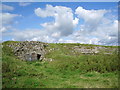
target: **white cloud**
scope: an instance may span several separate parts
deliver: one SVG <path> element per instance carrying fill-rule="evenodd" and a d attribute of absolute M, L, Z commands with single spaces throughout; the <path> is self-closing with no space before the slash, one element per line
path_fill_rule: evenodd
<path fill-rule="evenodd" d="M 88 28 L 86 29 L 91 31 L 95 29 L 101 22 L 101 21 L 104 17 L 104 15 L 109 11 L 105 10 L 87 10 L 82 7 L 78 7 L 75 11 L 75 14 L 77 14 L 79 18 L 85 19 L 84 20 L 85 28 Z"/>
<path fill-rule="evenodd" d="M 75 34 L 71 35 L 71 37 L 74 37 L 72 39 L 77 41 L 81 43 L 95 44 L 108 45 L 116 45 L 118 40 L 117 38 L 118 36 L 118 21 L 116 20 L 112 21 L 114 20 L 109 18 L 109 19 L 104 15 L 106 14 L 110 11 L 108 10 L 87 10 L 82 7 L 78 7 L 76 10 L 76 12 L 75 12 L 78 16 L 79 20 L 82 19 L 84 20 L 84 22 L 81 26 L 80 24 L 80 30 L 73 33 Z"/>
<path fill-rule="evenodd" d="M 22 16 L 17 14 L 4 13 L 0 13 L 0 21 L 2 21 L 2 27 L 0 24 L 0 31 L 3 32 L 4 32 L 10 29 L 12 26 L 11 26 L 14 22 L 13 18 L 14 20 L 15 17 Z"/>
<path fill-rule="evenodd" d="M 14 32 L 8 33 L 4 33 L 4 36 L 9 36 L 13 37 L 13 40 L 30 40 L 46 42 L 51 43 L 59 42 L 62 43 L 78 43 L 91 44 L 110 45 L 116 45 L 118 40 L 118 20 L 108 18 L 104 15 L 108 14 L 108 10 L 87 10 L 81 7 L 78 7 L 75 11 L 75 13 L 72 11 L 72 9 L 64 6 L 58 6 L 46 5 L 46 8 L 38 8 L 34 10 L 35 14 L 39 17 L 46 19 L 46 17 L 53 17 L 54 19 L 53 21 L 49 22 L 42 23 L 40 24 L 43 28 L 42 30 L 36 29 L 38 30 L 33 29 L 23 30 L 25 31 L 17 30 L 12 31 Z M 12 22 L 13 19 L 20 15 L 12 14 L 6 14 L 8 13 L 4 14 L 4 18 L 5 18 L 3 23 L 8 25 L 8 24 Z M 84 21 L 81 25 L 80 21 L 82 18 Z M 8 30 L 6 28 L 2 28 L 3 32 L 4 31 Z M 75 17 L 75 15 L 76 13 L 77 17 Z M 77 30 L 73 30 L 76 29 L 77 27 Z"/>
<path fill-rule="evenodd" d="M 63 42 L 61 43 L 66 42 L 66 43 L 70 42 L 77 43 L 92 44 L 107 45 L 118 45 L 118 20 L 109 19 L 103 15 L 107 13 L 107 10 L 85 10 L 84 8 L 84 11 L 82 7 L 81 9 L 83 10 L 81 10 L 77 8 L 76 11 L 77 9 L 79 13 L 76 14 L 79 14 L 78 18 L 80 19 L 78 20 L 84 19 L 84 23 L 83 24 L 79 26 L 79 30 L 75 31 L 73 31 L 75 32 L 67 37 L 66 38 L 68 39 L 59 39 L 58 43 L 59 42 Z M 92 17 L 92 15 L 94 16 L 95 14 L 95 17 Z M 100 12 L 105 12 L 103 13 L 99 13 Z M 99 15 L 97 15 L 98 12 Z"/>
<path fill-rule="evenodd" d="M 8 30 L 12 28 L 12 27 L 8 25 L 9 26 L 1 26 L 0 29 L 1 30 L 0 33 L 2 32 L 6 32 Z"/>
<path fill-rule="evenodd" d="M 1 3 L 2 7 L 1 6 L 0 10 L 8 11 L 10 11 L 14 10 L 14 7 L 8 5 L 2 4 Z"/>
<path fill-rule="evenodd" d="M 19 6 L 27 6 L 31 4 L 32 3 L 26 2 L 21 2 L 20 1 Z"/>
<path fill-rule="evenodd" d="M 77 12 L 75 12 L 78 16 L 78 17 L 82 18 L 86 21 L 84 22 L 89 22 L 90 24 L 91 20 L 93 23 L 93 21 L 98 23 L 100 20 L 101 18 L 102 20 L 102 18 L 107 11 L 105 10 L 87 10 L 82 7 L 78 7 L 75 11 Z M 95 20 L 97 21 L 94 21 Z"/>
<path fill-rule="evenodd" d="M 76 31 L 72 34 L 67 37 L 69 40 L 69 37 L 71 41 L 72 40 L 75 42 L 88 44 L 92 44 L 107 45 L 117 45 L 118 43 L 118 22 L 119 21 L 115 20 L 113 21 L 112 21 L 106 24 L 102 24 L 96 27 L 96 30 L 95 30 L 91 32 L 87 31 L 89 30 L 84 30 L 84 29 Z"/>
<path fill-rule="evenodd" d="M 118 21 L 116 20 L 112 22 L 105 26 L 106 25 L 102 26 L 102 25 L 97 28 L 97 30 L 90 33 L 89 32 L 85 30 L 81 30 L 75 31 L 71 34 L 65 37 L 66 38 L 60 37 L 59 38 L 59 33 L 55 32 L 56 33 L 51 34 L 46 30 L 47 31 L 43 30 L 25 30 L 21 32 L 22 31 L 13 31 L 15 32 L 11 33 L 11 36 L 15 37 L 14 40 L 30 40 L 39 41 L 51 43 L 77 43 L 92 44 L 107 45 L 117 45 L 118 37 L 117 39 L 118 35 L 117 37 L 118 31 L 117 32 L 118 28 L 117 30 L 118 25 Z M 10 33 L 6 34 L 9 35 L 10 35 Z"/>
<path fill-rule="evenodd" d="M 55 38 L 61 37 L 60 36 L 60 32 L 56 32 L 51 35 L 51 36 Z"/>
<path fill-rule="evenodd" d="M 75 40 L 66 40 L 61 38 L 61 39 L 58 40 L 57 43 L 77 43 L 77 41 Z"/>
<path fill-rule="evenodd" d="M 0 16 L 2 16 L 2 24 L 11 24 L 12 23 L 14 18 L 18 16 L 19 16 L 21 15 L 7 13 L 0 13 Z"/>
<path fill-rule="evenodd" d="M 72 9 L 67 7 L 61 6 L 57 6 L 53 7 L 52 5 L 46 5 L 46 8 L 44 9 L 39 8 L 35 9 L 35 14 L 40 17 L 54 17 L 55 20 L 53 22 L 49 22 L 48 24 L 48 22 L 41 24 L 44 28 L 45 30 L 50 31 L 48 32 L 52 34 L 55 33 L 59 33 L 59 36 L 65 36 L 69 35 L 73 33 L 73 29 L 76 24 L 78 24 L 78 18 L 75 18 L 75 21 L 73 17 Z"/>
<path fill-rule="evenodd" d="M 27 41 L 31 40 L 38 41 L 47 42 L 51 43 L 50 42 L 52 43 L 56 41 L 56 38 L 51 37 L 48 32 L 41 30 L 32 29 L 28 29 L 23 31 L 19 30 L 15 30 L 12 32 L 11 33 L 7 32 L 8 33 L 3 33 L 4 36 L 10 36 L 11 37 L 12 36 L 14 40 L 21 40 L 19 41 L 29 40 Z"/>
<path fill-rule="evenodd" d="M 76 26 L 79 22 L 79 18 L 75 18 L 73 21 L 73 25 Z"/>

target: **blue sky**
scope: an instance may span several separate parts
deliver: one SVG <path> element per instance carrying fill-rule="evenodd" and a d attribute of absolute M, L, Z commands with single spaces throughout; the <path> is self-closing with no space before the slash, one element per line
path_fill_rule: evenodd
<path fill-rule="evenodd" d="M 117 18 L 118 10 L 117 12 L 118 7 L 118 3 L 116 2 L 89 2 L 80 2 L 82 3 L 74 2 L 48 2 L 36 2 L 38 3 L 33 2 L 29 3 L 9 2 L 4 3 L 6 2 L 2 3 L 2 16 L 3 25 L 1 29 L 3 35 L 2 39 L 3 41 L 12 40 L 16 40 L 20 41 L 27 40 L 41 41 L 51 43 L 57 43 L 55 42 L 62 43 L 82 43 L 91 44 L 110 45 L 116 45 L 117 43 L 117 26 L 118 22 Z"/>

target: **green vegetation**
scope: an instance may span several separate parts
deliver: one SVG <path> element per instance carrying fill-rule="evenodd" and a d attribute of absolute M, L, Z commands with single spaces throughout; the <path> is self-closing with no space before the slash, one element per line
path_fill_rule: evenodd
<path fill-rule="evenodd" d="M 46 58 L 50 58 L 54 61 L 35 61 L 31 62 L 27 61 L 22 61 L 16 58 L 13 53 L 11 49 L 5 45 L 13 42 L 6 42 L 2 44 L 4 45 L 2 52 L 2 65 L 3 71 L 2 69 L 3 77 L 3 88 L 117 88 L 118 86 L 118 69 L 119 65 L 118 62 L 118 58 L 117 54 L 114 53 L 110 55 L 105 55 L 101 53 L 97 55 L 84 55 L 77 53 L 73 54 L 71 47 L 74 46 L 78 46 L 82 44 L 53 44 L 51 43 L 46 49 L 54 48 L 58 48 L 57 49 L 50 52 L 44 57 Z"/>

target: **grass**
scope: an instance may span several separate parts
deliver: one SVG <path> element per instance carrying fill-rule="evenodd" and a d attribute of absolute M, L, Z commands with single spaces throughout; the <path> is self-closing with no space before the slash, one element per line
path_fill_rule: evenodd
<path fill-rule="evenodd" d="M 2 59 L 2 63 L 3 71 L 2 69 L 3 77 L 3 88 L 118 88 L 118 68 L 119 66 L 117 62 L 118 62 L 118 58 L 117 54 L 107 55 L 102 54 L 102 53 L 98 55 L 84 55 L 77 53 L 76 52 L 73 56 L 73 52 L 71 52 L 71 47 L 73 46 L 80 45 L 78 44 L 50 44 L 48 45 L 50 46 L 45 49 L 54 48 L 59 48 L 57 49 L 52 51 L 48 53 L 47 53 L 45 57 L 49 59 L 50 58 L 54 60 L 52 61 L 41 61 L 43 62 L 37 61 L 30 62 L 26 61 L 22 61 L 16 58 L 12 52 L 11 48 L 7 47 L 6 44 L 12 43 L 10 42 L 6 42 L 8 43 L 4 43 L 4 46 L 2 52 L 3 56 Z M 68 47 L 63 47 L 66 45 Z"/>

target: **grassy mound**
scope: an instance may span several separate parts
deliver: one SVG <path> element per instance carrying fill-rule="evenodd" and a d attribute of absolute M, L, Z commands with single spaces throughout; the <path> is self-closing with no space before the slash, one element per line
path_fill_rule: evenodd
<path fill-rule="evenodd" d="M 9 43 L 14 43 L 12 42 L 6 42 L 2 44 L 4 45 L 2 52 L 3 55 L 2 60 L 2 65 L 3 71 L 2 69 L 3 77 L 3 88 L 117 88 L 118 86 L 118 58 L 117 54 L 114 53 L 110 55 L 105 55 L 101 53 L 102 54 L 96 55 L 78 55 L 77 52 L 74 56 L 73 53 L 69 48 L 73 46 L 79 45 L 80 44 L 49 44 L 49 47 L 47 48 L 59 48 L 55 50 L 48 53 L 47 53 L 45 57 L 49 59 L 50 58 L 53 60 L 51 61 L 41 61 L 43 62 L 37 61 L 30 62 L 26 61 L 22 61 L 16 58 L 13 53 L 10 47 L 5 46 Z M 66 45 L 67 47 L 68 48 L 63 47 Z M 13 42 L 16 43 L 18 42 Z"/>

